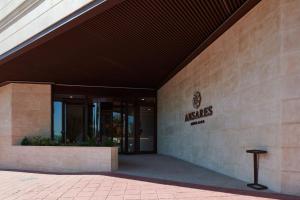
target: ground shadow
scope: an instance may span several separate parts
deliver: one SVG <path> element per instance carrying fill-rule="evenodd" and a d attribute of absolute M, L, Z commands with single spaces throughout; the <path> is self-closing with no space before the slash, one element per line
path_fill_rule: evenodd
<path fill-rule="evenodd" d="M 44 172 L 38 171 L 18 170 L 2 169 L 1 171 L 19 172 L 28 173 L 42 174 L 57 175 L 99 175 L 113 177 L 118 178 L 129 179 L 133 180 L 159 184 L 175 186 L 196 189 L 209 191 L 226 193 L 230 194 L 247 196 L 254 197 L 268 198 L 282 200 L 300 200 L 300 197 L 295 196 L 276 193 L 270 193 L 255 191 L 242 190 L 238 189 L 226 188 L 211 186 L 196 184 L 190 183 L 186 183 L 175 181 L 165 180 L 156 178 L 152 178 L 130 175 L 122 174 L 114 172 L 88 173 L 62 173 Z"/>

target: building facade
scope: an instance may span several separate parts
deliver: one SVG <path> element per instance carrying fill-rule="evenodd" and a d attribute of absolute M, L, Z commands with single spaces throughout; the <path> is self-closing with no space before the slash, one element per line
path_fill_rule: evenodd
<path fill-rule="evenodd" d="M 168 4 L 175 9 L 163 11 L 165 5 L 143 3 L 131 5 L 129 1 L 92 2 L 88 1 L 56 1 L 33 1 L 25 5 L 15 0 L 15 6 L 7 1 L 0 6 L 0 49 L 2 70 L 0 93 L 0 128 L 1 142 L 0 167 L 18 169 L 32 170 L 31 157 L 35 157 L 35 168 L 42 171 L 47 169 L 43 162 L 59 163 L 51 167 L 52 171 L 59 170 L 64 166 L 61 159 L 71 159 L 64 162 L 77 166 L 97 156 L 97 150 L 93 151 L 87 159 L 81 158 L 89 152 L 77 152 L 76 148 L 72 150 L 62 150 L 69 156 L 63 157 L 55 156 L 60 153 L 53 147 L 41 151 L 39 146 L 25 149 L 19 145 L 25 136 L 44 136 L 66 143 L 85 141 L 95 137 L 102 142 L 111 137 L 118 148 L 106 150 L 99 163 L 107 163 L 101 167 L 106 170 L 115 169 L 117 153 L 157 153 L 172 156 L 248 182 L 252 180 L 253 157 L 245 152 L 249 149 L 267 150 L 268 154 L 260 156 L 259 181 L 274 191 L 289 194 L 300 195 L 300 115 L 298 111 L 300 107 L 299 87 L 300 79 L 300 0 L 281 0 L 241 1 L 238 5 L 229 0 L 223 11 L 219 2 L 205 5 L 211 11 L 212 21 L 206 24 L 202 20 L 204 11 L 190 0 L 184 6 Z M 90 15 L 91 10 L 105 13 L 85 22 L 78 16 Z M 81 171 L 93 171 L 96 163 L 91 163 Z M 154 15 L 139 14 L 146 8 L 153 11 Z M 24 16 L 5 15 L 5 11 L 9 13 L 19 13 L 24 10 Z M 204 32 L 218 23 L 220 15 L 220 25 L 215 27 L 214 31 Z M 190 20 L 181 21 L 188 13 L 192 13 Z M 72 163 L 73 157 L 80 158 L 78 162 Z M 68 31 L 58 29 L 70 25 Z M 174 73 L 166 73 L 169 65 Z M 181 68 L 173 69 L 179 63 L 183 63 Z M 174 15 L 181 10 L 184 15 Z M 46 161 L 43 155 L 49 155 Z M 163 23 L 168 16 L 168 23 Z M 63 18 L 72 14 L 71 18 Z M 135 21 L 137 15 L 140 21 Z"/>
<path fill-rule="evenodd" d="M 295 14 L 299 8 L 299 1 L 262 1 L 252 10 L 221 36 L 186 67 L 161 88 L 158 91 L 158 152 L 174 156 L 243 180 L 251 180 L 251 173 L 252 161 L 245 151 L 254 147 L 268 150 L 269 154 L 262 157 L 260 167 L 260 180 L 274 190 L 290 193 L 299 193 L 300 180 L 299 175 L 299 137 L 297 125 L 298 115 L 297 111 L 298 97 L 298 90 L 299 45 L 298 38 L 300 27 Z M 202 98 L 201 107 L 212 105 L 214 110 L 213 116 L 205 118 L 205 124 L 192 126 L 184 120 L 185 114 L 194 110 L 192 103 L 192 96 L 195 91 L 201 91 Z"/>

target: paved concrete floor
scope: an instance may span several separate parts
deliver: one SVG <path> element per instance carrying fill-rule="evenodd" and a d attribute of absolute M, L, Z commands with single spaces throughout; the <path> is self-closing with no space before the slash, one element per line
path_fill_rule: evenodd
<path fill-rule="evenodd" d="M 288 200 L 300 199 L 299 197 L 295 197 L 277 194 L 267 193 L 259 193 L 247 190 L 239 190 L 244 188 L 245 183 L 213 172 L 170 157 L 166 157 L 157 155 L 134 155 L 132 156 L 120 156 L 120 168 L 117 172 L 111 173 L 77 174 L 58 174 L 36 173 L 9 171 L 0 171 L 0 200 L 139 200 L 169 200 L 173 199 L 180 200 L 250 200 L 275 199 L 290 199 Z M 227 184 L 228 188 L 218 187 Z"/>
<path fill-rule="evenodd" d="M 155 154 L 143 154 L 139 155 L 119 155 L 119 169 L 117 173 L 125 174 L 144 177 L 175 181 L 189 183 L 228 188 L 247 190 L 253 190 L 246 186 L 247 183 L 215 172 L 189 163 L 184 161 L 167 156 Z"/>

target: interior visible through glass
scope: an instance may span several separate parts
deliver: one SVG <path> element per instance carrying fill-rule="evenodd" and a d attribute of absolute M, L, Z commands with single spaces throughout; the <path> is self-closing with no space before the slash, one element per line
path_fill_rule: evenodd
<path fill-rule="evenodd" d="M 77 143 L 81 144 L 90 143 L 104 146 L 114 144 L 119 148 L 119 152 L 125 153 L 154 152 L 156 148 L 155 137 L 155 97 L 148 98 L 139 97 L 131 98 L 101 97 L 93 97 L 77 95 L 61 95 L 59 94 L 54 96 L 53 107 L 53 139 L 65 143 Z"/>

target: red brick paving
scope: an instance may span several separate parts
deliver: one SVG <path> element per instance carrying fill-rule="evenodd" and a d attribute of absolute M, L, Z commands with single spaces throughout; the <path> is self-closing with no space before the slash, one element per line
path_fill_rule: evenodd
<path fill-rule="evenodd" d="M 22 172 L 0 171 L 0 200 L 169 200 L 173 199 L 180 200 L 195 200 L 204 199 L 213 200 L 217 199 L 224 200 L 251 200 L 274 199 L 300 199 L 296 197 L 273 194 L 244 191 L 229 189 L 223 189 L 219 188 L 166 181 L 114 174 L 84 175 L 73 174 L 67 175 L 43 174 Z"/>

